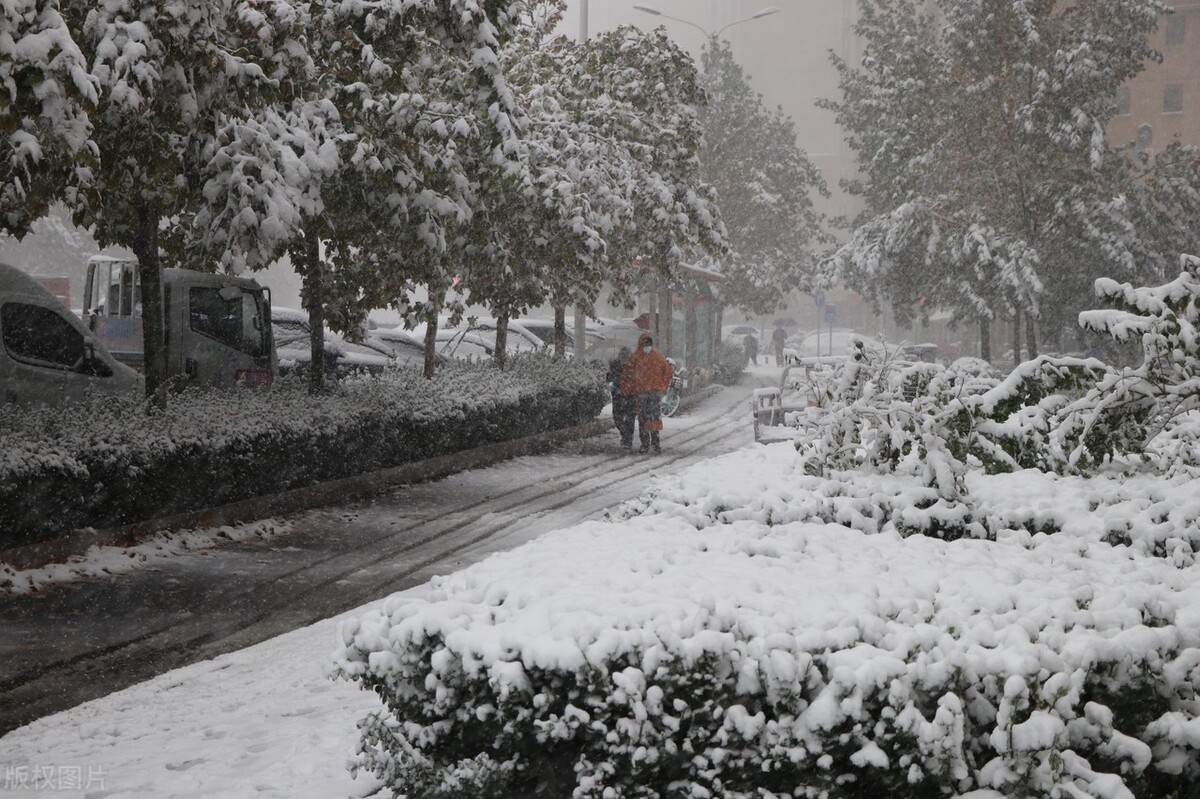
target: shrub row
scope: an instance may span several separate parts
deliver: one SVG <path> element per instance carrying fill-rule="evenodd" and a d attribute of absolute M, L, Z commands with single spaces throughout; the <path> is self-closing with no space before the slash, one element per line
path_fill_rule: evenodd
<path fill-rule="evenodd" d="M 326 394 L 311 397 L 297 381 L 284 380 L 264 391 L 188 392 L 171 398 L 166 412 L 150 414 L 135 400 L 101 398 L 71 406 L 6 413 L 0 424 L 0 548 L 30 543 L 81 526 L 103 527 L 230 502 L 578 424 L 594 418 L 607 400 L 602 373 L 593 367 L 532 357 L 517 359 L 502 372 L 485 363 L 448 365 L 430 382 L 405 369 L 379 378 L 366 377 L 342 382 Z"/>
<path fill-rule="evenodd" d="M 847 469 L 918 474 L 945 499 L 959 495 L 964 475 L 973 469 L 999 473 L 1031 468 L 1066 475 L 1093 475 L 1117 465 L 1146 465 L 1168 475 L 1200 475 L 1200 356 L 1196 344 L 1200 337 L 1200 259 L 1184 258 L 1184 269 L 1175 280 L 1158 287 L 1136 287 L 1106 279 L 1096 280 L 1095 291 L 1108 308 L 1082 312 L 1079 325 L 1093 333 L 1110 336 L 1118 346 L 1140 345 L 1142 358 L 1137 366 L 1113 366 L 1091 358 L 1041 356 L 1020 364 L 1004 379 L 992 385 L 959 371 L 903 363 L 858 343 L 854 356 L 828 380 L 828 400 L 816 422 L 801 437 L 800 449 L 811 474 Z"/>
<path fill-rule="evenodd" d="M 427 598 L 398 597 L 342 627 L 339 673 L 380 695 L 381 709 L 364 720 L 356 765 L 407 799 L 532 797 L 584 799 L 895 797 L 1056 797 L 1200 796 L 1195 680 L 1200 664 L 1195 587 L 1165 563 L 1105 545 L 1049 537 L 1035 554 L 1002 543 L 868 535 L 834 525 L 734 523 L 703 530 L 658 515 L 618 524 L 593 523 L 545 538 L 435 582 Z"/>
<path fill-rule="evenodd" d="M 363 721 L 355 768 L 372 773 L 392 796 L 419 799 L 530 797 L 553 799 L 760 799 L 852 797 L 1200 797 L 1200 588 L 1191 573 L 1200 543 L 1192 487 L 1200 438 L 1200 358 L 1196 354 L 1200 280 L 1193 265 L 1176 282 L 1152 290 L 1098 283 L 1112 310 L 1083 315 L 1086 328 L 1144 345 L 1142 366 L 1118 369 L 1093 360 L 1037 358 L 996 384 L 974 374 L 876 359 L 863 349 L 829 379 L 823 412 L 798 440 L 701 464 L 674 484 L 621 510 L 613 523 L 581 525 L 437 581 L 424 597 L 397 597 L 343 626 L 337 673 L 378 694 L 382 706 Z"/>

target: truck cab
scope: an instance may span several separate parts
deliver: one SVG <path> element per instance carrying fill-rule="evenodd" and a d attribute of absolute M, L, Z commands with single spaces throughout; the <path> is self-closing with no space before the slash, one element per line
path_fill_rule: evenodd
<path fill-rule="evenodd" d="M 162 277 L 165 341 L 168 376 L 175 385 L 205 384 L 225 387 L 269 384 L 277 370 L 271 324 L 269 291 L 252 279 L 181 269 L 163 269 Z M 85 286 L 85 320 L 90 331 L 121 361 L 141 371 L 144 359 L 141 290 L 136 261 L 94 255 L 89 261 Z"/>
<path fill-rule="evenodd" d="M 0 263 L 0 404 L 26 406 L 81 400 L 90 393 L 126 394 L 139 397 L 143 390 L 143 381 L 137 373 L 119 362 L 100 344 L 79 319 L 35 279 L 11 266 Z"/>

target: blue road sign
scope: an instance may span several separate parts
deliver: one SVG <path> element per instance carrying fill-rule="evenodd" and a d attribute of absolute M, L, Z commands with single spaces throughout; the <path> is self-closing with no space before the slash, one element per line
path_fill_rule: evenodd
<path fill-rule="evenodd" d="M 825 306 L 826 300 L 823 290 L 818 289 L 812 294 L 816 307 L 820 308 Z"/>
<path fill-rule="evenodd" d="M 826 323 L 833 324 L 836 320 L 837 316 L 836 309 L 836 305 L 830 304 L 824 306 L 824 319 Z"/>

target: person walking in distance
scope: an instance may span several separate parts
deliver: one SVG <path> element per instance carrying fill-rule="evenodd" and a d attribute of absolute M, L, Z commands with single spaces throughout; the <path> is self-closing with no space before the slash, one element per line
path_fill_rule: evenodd
<path fill-rule="evenodd" d="M 743 340 L 743 345 L 746 356 L 753 365 L 757 366 L 758 345 L 758 341 L 753 333 L 747 333 Z"/>
<path fill-rule="evenodd" d="M 631 450 L 635 419 L 636 398 L 623 392 L 621 388 L 621 376 L 625 366 L 631 354 L 629 347 L 621 347 L 617 357 L 610 361 L 607 378 L 611 393 L 613 421 L 619 433 L 622 445 L 627 450 Z"/>
<path fill-rule="evenodd" d="M 652 337 L 648 334 L 643 334 L 639 337 L 637 350 L 630 355 L 621 373 L 620 388 L 623 393 L 635 399 L 635 414 L 637 419 L 641 453 L 652 451 L 656 454 L 661 452 L 660 433 L 663 428 L 661 413 L 662 396 L 668 389 L 673 373 L 672 368 L 665 357 L 653 347 Z"/>
<path fill-rule="evenodd" d="M 784 362 L 784 348 L 787 338 L 787 334 L 782 326 L 777 326 L 774 330 L 772 336 L 772 343 L 774 350 L 777 366 L 782 366 Z"/>

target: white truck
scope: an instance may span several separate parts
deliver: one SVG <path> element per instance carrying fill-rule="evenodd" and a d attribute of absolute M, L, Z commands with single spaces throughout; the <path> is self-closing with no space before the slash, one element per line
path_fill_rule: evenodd
<path fill-rule="evenodd" d="M 162 272 L 163 308 L 168 381 L 177 386 L 195 383 L 229 387 L 237 385 L 255 386 L 270 383 L 278 370 L 271 323 L 269 290 L 251 279 L 170 267 Z M 89 259 L 84 294 L 84 320 L 90 332 L 120 361 L 141 371 L 144 356 L 140 285 L 136 260 L 94 256 Z"/>
<path fill-rule="evenodd" d="M 9 265 L 0 264 L 0 404 L 26 406 L 83 399 L 89 392 L 141 395 L 145 381 L 134 370 L 118 362 L 95 338 L 76 315 L 34 278 Z"/>

